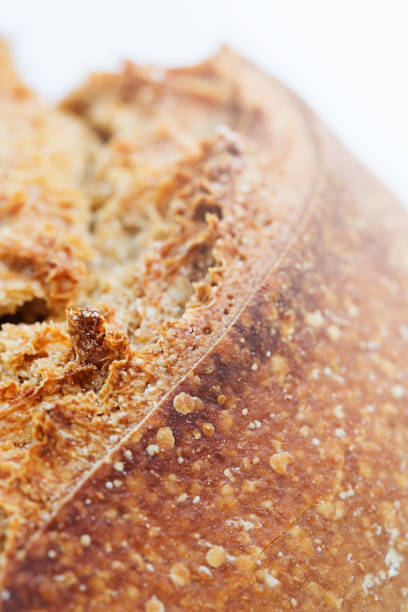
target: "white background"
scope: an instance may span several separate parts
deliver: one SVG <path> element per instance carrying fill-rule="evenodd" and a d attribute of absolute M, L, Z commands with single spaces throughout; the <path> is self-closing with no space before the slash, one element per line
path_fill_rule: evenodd
<path fill-rule="evenodd" d="M 124 57 L 141 62 L 156 62 L 169 65 L 196 62 L 214 51 L 223 42 L 232 46 L 292 87 L 313 106 L 349 148 L 388 184 L 404 203 L 408 205 L 408 0 L 402 0 L 71 0 L 0 0 L 0 34 L 11 42 L 18 65 L 29 85 L 37 89 L 46 99 L 55 100 L 81 81 L 90 70 L 117 68 Z"/>

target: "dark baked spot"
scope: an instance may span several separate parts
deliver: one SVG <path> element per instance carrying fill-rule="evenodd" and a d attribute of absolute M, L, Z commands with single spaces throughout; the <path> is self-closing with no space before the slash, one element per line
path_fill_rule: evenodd
<path fill-rule="evenodd" d="M 216 216 L 220 221 L 222 218 L 222 210 L 220 206 L 216 204 L 209 203 L 204 200 L 198 203 L 195 208 L 194 213 L 194 219 L 198 221 L 205 221 L 207 214 L 212 214 Z"/>
<path fill-rule="evenodd" d="M 6 544 L 8 531 L 9 521 L 8 513 L 6 511 L 3 507 L 0 507 L 0 554 L 4 549 Z"/>
<path fill-rule="evenodd" d="M 23 323 L 26 324 L 31 324 L 44 321 L 49 316 L 49 310 L 46 300 L 39 298 L 35 298 L 24 303 L 16 309 L 16 311 L 11 314 L 5 314 L 0 317 L 0 329 L 5 323 L 10 323 L 16 325 Z"/>

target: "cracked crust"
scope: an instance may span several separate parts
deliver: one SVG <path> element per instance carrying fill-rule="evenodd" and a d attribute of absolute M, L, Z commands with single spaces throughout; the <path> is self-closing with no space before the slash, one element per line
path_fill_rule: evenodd
<path fill-rule="evenodd" d="M 199 67 L 162 72 L 128 64 L 120 75 L 97 75 L 65 101 L 60 111 L 43 111 L 30 93 L 30 103 L 48 119 L 33 121 L 16 83 L 0 96 L 27 140 L 53 142 L 40 153 L 42 175 L 39 180 L 37 159 L 26 158 L 4 193 L 8 257 L 1 262 L 0 394 L 3 418 L 0 427 L 0 547 L 3 551 L 2 610 L 146 610 L 398 610 L 408 609 L 408 527 L 407 290 L 407 217 L 392 197 L 347 154 L 310 111 L 290 92 L 227 49 Z M 44 129 L 44 120 L 77 134 L 82 158 L 75 157 L 74 175 L 59 133 Z M 10 133 L 1 163 L 18 164 L 21 141 Z M 71 195 L 69 230 L 60 230 L 67 192 Z M 51 182 L 57 174 L 48 149 L 55 147 L 60 175 L 58 193 Z M 70 271 L 61 288 L 50 277 L 50 269 Z M 25 228 L 31 217 L 39 219 L 28 239 Z M 21 181 L 29 197 L 13 195 Z M 27 268 L 24 244 L 35 264 Z"/>

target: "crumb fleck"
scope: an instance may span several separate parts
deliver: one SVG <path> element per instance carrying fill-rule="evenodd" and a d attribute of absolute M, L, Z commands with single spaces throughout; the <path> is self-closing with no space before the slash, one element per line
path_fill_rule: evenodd
<path fill-rule="evenodd" d="M 214 428 L 213 424 L 209 423 L 205 423 L 202 425 L 202 429 L 205 435 L 210 436 L 212 436 L 214 433 Z"/>
<path fill-rule="evenodd" d="M 388 577 L 391 578 L 399 574 L 399 568 L 403 558 L 392 546 L 387 553 L 385 558 L 385 562 L 388 568 Z"/>
<path fill-rule="evenodd" d="M 269 460 L 269 463 L 273 470 L 281 475 L 286 474 L 288 465 L 293 462 L 293 457 L 290 453 L 286 452 L 278 452 L 271 456 Z"/>
<path fill-rule="evenodd" d="M 323 326 L 325 322 L 324 318 L 319 310 L 315 310 L 317 311 L 307 313 L 305 317 L 305 323 L 310 326 L 316 328 Z"/>
<path fill-rule="evenodd" d="M 341 333 L 338 327 L 334 325 L 330 325 L 327 330 L 329 337 L 332 341 L 336 341 L 340 338 L 341 334 Z"/>
<path fill-rule="evenodd" d="M 202 400 L 197 397 L 194 397 L 184 392 L 180 393 L 174 398 L 173 405 L 176 411 L 183 415 L 187 415 L 195 410 L 200 410 L 203 405 Z"/>
<path fill-rule="evenodd" d="M 86 547 L 90 546 L 91 542 L 91 536 L 88 534 L 84 534 L 80 536 L 80 542 L 82 546 Z"/>
<path fill-rule="evenodd" d="M 145 612 L 165 612 L 165 608 L 162 602 L 155 596 L 154 596 L 148 600 L 145 605 Z"/>
<path fill-rule="evenodd" d="M 203 565 L 199 566 L 198 570 L 200 574 L 204 574 L 206 576 L 211 577 L 212 575 L 211 570 L 206 566 Z"/>
<path fill-rule="evenodd" d="M 228 468 L 226 468 L 223 473 L 231 482 L 235 482 L 235 479 L 230 469 Z"/>
<path fill-rule="evenodd" d="M 156 436 L 157 446 L 164 450 L 168 450 L 174 447 L 175 439 L 171 427 L 162 427 L 158 429 Z"/>
<path fill-rule="evenodd" d="M 392 387 L 392 394 L 395 399 L 400 399 L 403 397 L 404 397 L 405 392 L 403 387 L 400 385 L 396 385 Z"/>
<path fill-rule="evenodd" d="M 184 564 L 180 563 L 176 563 L 171 567 L 170 576 L 173 583 L 177 586 L 183 586 L 187 585 L 190 581 L 190 571 Z"/>
<path fill-rule="evenodd" d="M 280 581 L 273 576 L 268 570 L 264 570 L 263 573 L 264 581 L 267 586 L 271 588 L 273 588 L 280 584 Z"/>
<path fill-rule="evenodd" d="M 364 579 L 362 586 L 365 593 L 366 594 L 367 594 L 369 589 L 371 589 L 374 585 L 374 576 L 371 574 L 367 574 Z"/>
<path fill-rule="evenodd" d="M 151 444 L 147 446 L 146 451 L 149 456 L 152 457 L 158 454 L 159 452 L 159 446 L 155 444 Z"/>
<path fill-rule="evenodd" d="M 339 494 L 340 499 L 342 499 L 343 500 L 348 498 L 354 496 L 355 492 L 354 492 L 353 488 L 349 487 L 346 491 L 341 491 Z"/>
<path fill-rule="evenodd" d="M 210 548 L 206 556 L 207 563 L 213 568 L 217 568 L 223 564 L 226 558 L 226 554 L 224 548 L 220 546 L 215 546 Z"/>

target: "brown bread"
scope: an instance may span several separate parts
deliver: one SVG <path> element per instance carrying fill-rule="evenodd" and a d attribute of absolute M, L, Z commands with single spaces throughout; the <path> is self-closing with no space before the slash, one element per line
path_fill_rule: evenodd
<path fill-rule="evenodd" d="M 354 161 L 309 109 L 286 88 L 226 48 L 199 67 L 164 71 L 127 64 L 120 74 L 95 75 L 57 109 L 47 109 L 18 81 L 5 48 L 0 48 L 0 500 L 1 607 L 3 611 L 165 611 L 408 610 L 408 221 L 406 212 L 380 184 Z"/>

